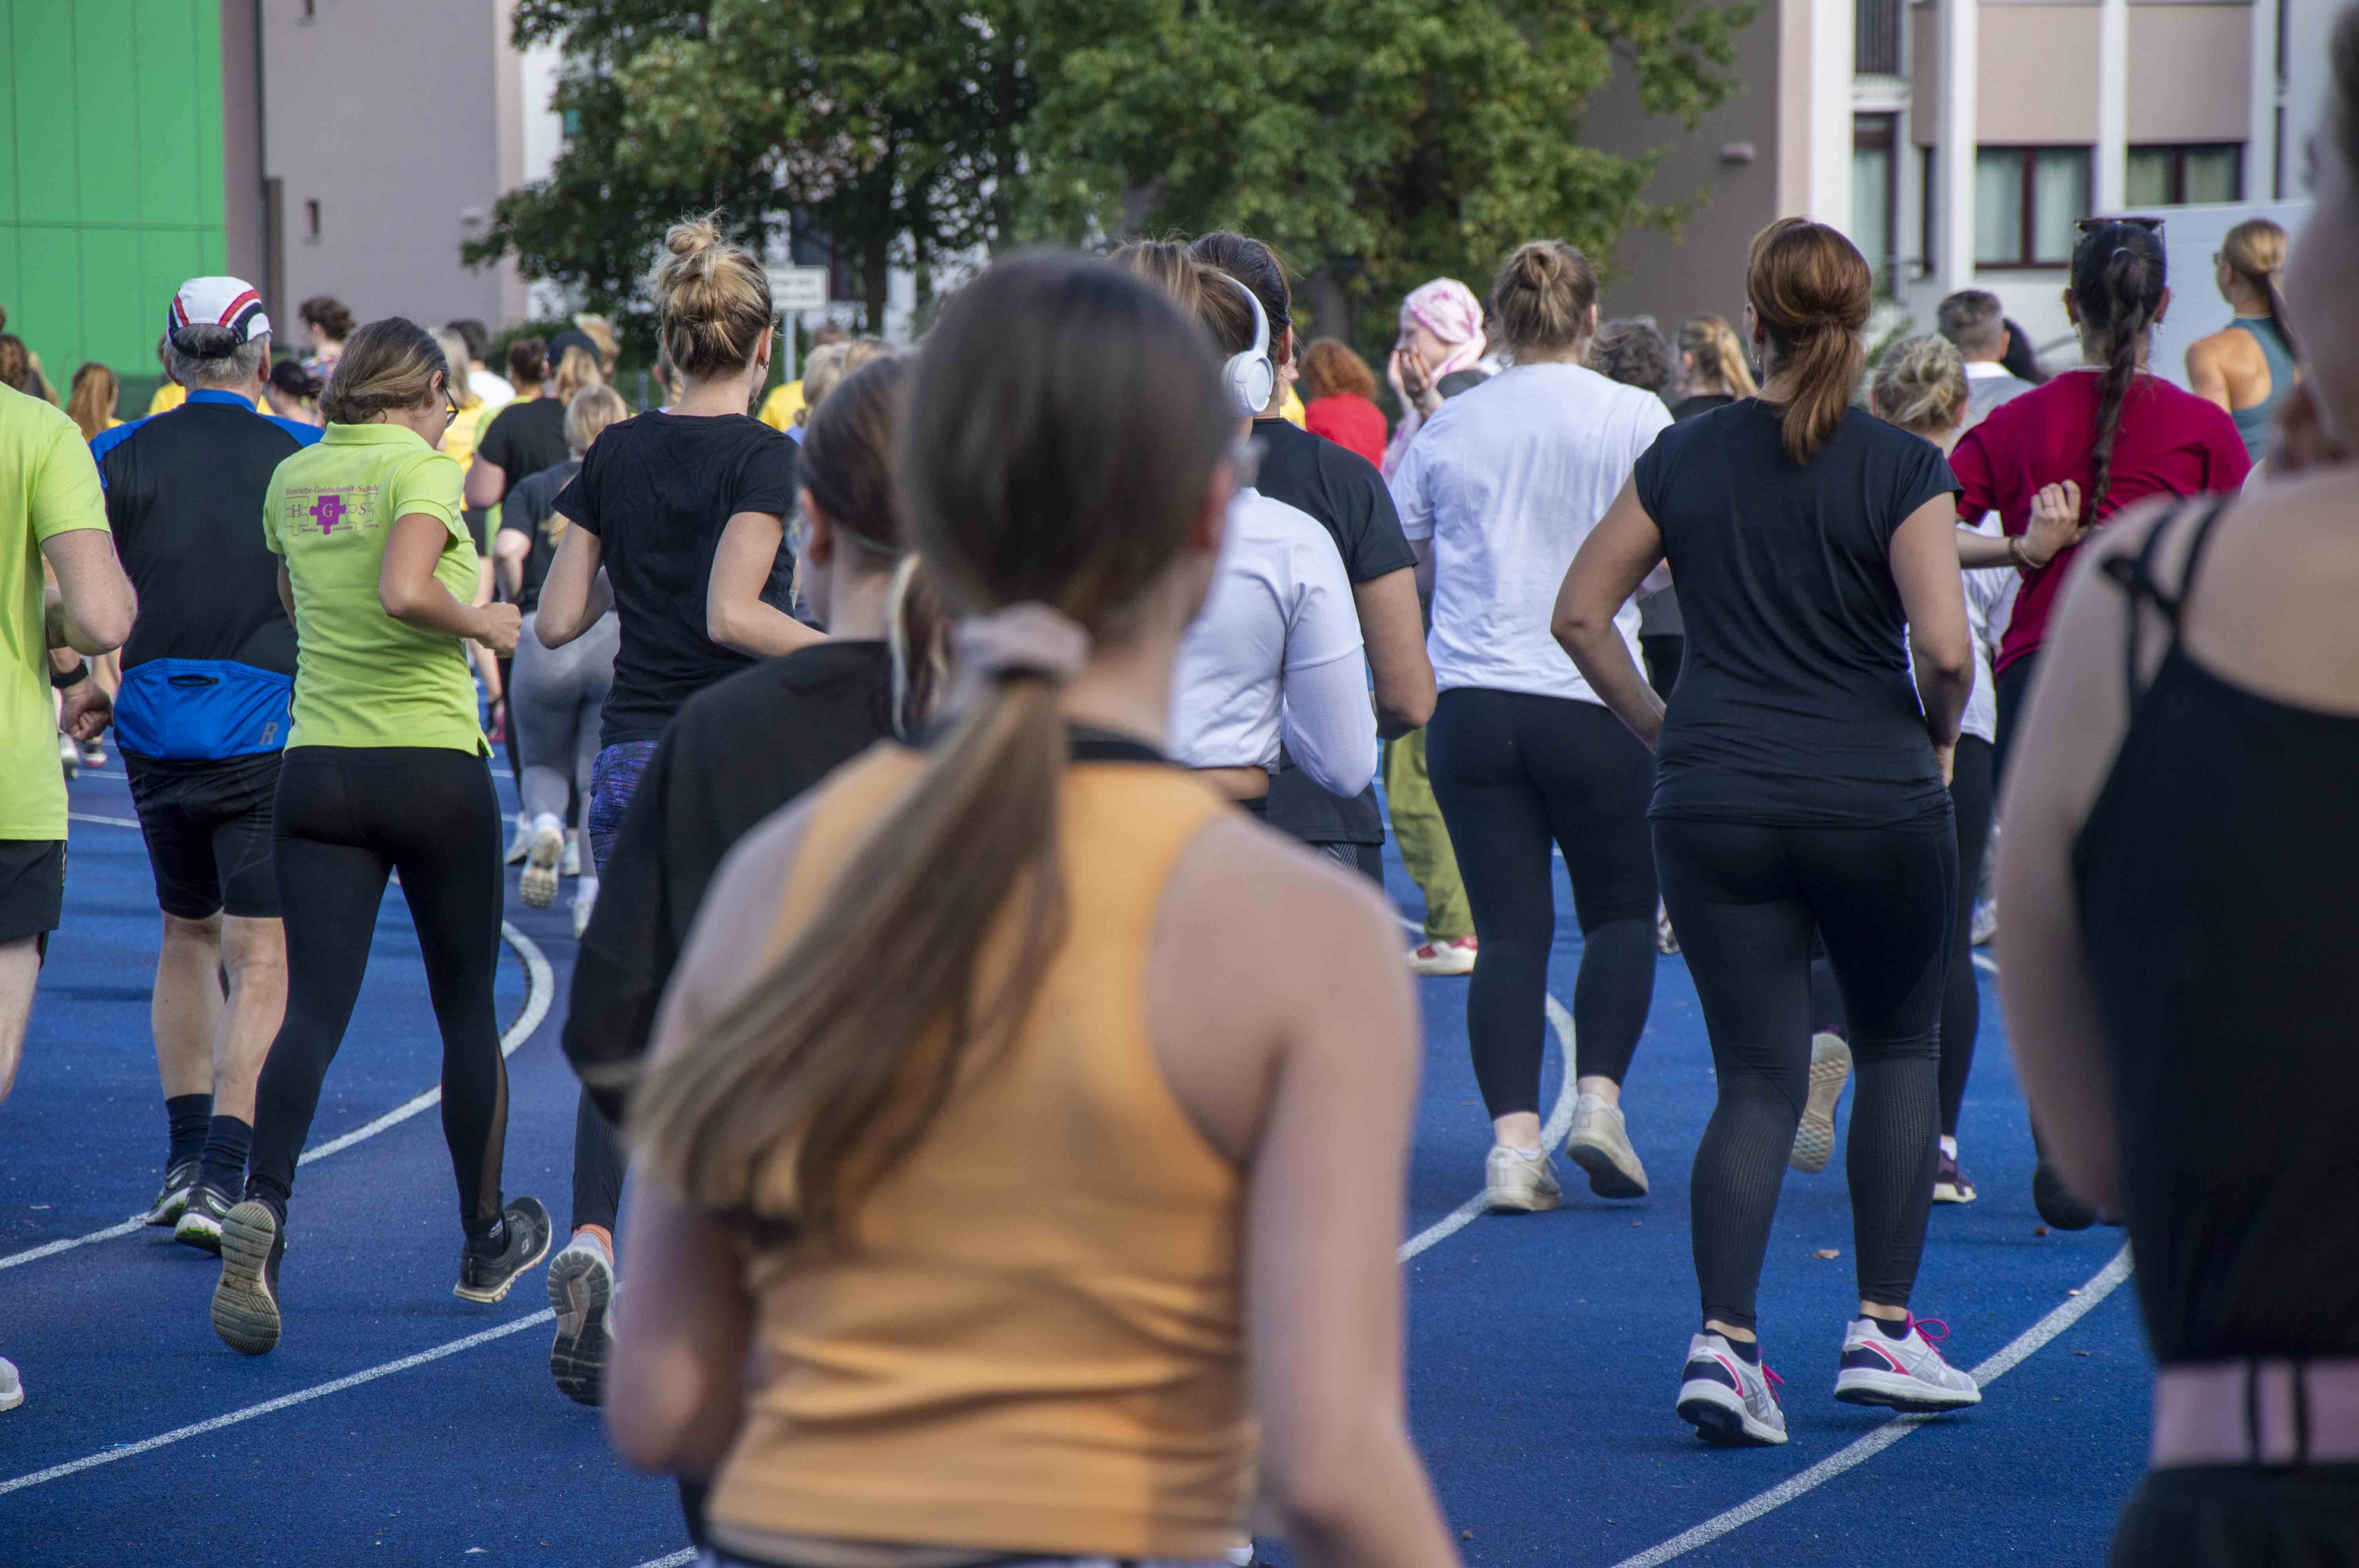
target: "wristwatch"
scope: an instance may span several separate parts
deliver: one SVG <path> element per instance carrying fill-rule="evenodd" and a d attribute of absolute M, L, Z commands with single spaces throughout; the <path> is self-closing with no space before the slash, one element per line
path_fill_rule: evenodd
<path fill-rule="evenodd" d="M 63 690 L 72 687 L 90 676 L 91 667 L 88 660 L 84 657 L 71 672 L 60 672 L 53 665 L 49 671 L 49 679 L 54 689 Z"/>

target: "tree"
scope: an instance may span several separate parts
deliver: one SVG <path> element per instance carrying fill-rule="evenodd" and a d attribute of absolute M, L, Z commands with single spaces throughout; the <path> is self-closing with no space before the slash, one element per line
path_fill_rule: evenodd
<path fill-rule="evenodd" d="M 1048 0 L 1038 32 L 1056 59 L 1027 131 L 1028 220 L 1041 232 L 1244 229 L 1276 243 L 1308 282 L 1322 330 L 1346 335 L 1364 303 L 1396 298 L 1427 277 L 1451 274 L 1481 287 L 1508 249 L 1524 239 L 1555 234 L 1603 256 L 1625 229 L 1666 217 L 1643 200 L 1651 162 L 1616 157 L 1581 142 L 1582 103 L 1619 68 L 1636 72 L 1646 110 L 1695 123 L 1730 92 L 1734 39 L 1754 7 L 1699 0 L 1287 0 L 1233 5 L 1197 0 Z"/>

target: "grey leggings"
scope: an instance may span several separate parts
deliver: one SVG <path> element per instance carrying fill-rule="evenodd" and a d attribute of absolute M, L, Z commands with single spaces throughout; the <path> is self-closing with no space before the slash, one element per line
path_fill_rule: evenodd
<path fill-rule="evenodd" d="M 523 762 L 518 794 L 527 815 L 536 817 L 545 813 L 565 819 L 570 788 L 585 806 L 590 797 L 592 767 L 597 753 L 601 711 L 611 685 L 619 640 L 618 619 L 610 612 L 577 639 L 554 651 L 542 647 L 534 633 L 531 615 L 525 618 L 513 665 L 508 721 L 516 727 Z"/>

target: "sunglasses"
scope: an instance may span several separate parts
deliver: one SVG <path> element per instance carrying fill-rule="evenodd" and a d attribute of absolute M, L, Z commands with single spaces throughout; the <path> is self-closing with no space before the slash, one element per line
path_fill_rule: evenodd
<path fill-rule="evenodd" d="M 2076 222 L 2076 231 L 2082 234 L 2092 233 L 2108 226 L 2124 225 L 2138 228 L 2158 235 L 2162 232 L 2166 221 L 2161 217 L 2140 216 L 2102 216 L 2085 218 Z"/>

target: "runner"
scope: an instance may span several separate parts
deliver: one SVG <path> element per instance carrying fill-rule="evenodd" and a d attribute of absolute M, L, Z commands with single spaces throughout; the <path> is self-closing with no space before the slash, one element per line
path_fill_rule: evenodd
<path fill-rule="evenodd" d="M 624 1092 L 642 1065 L 660 1000 L 708 888 L 729 850 L 764 818 L 883 739 L 916 736 L 930 719 L 940 684 L 941 624 L 930 594 L 908 569 L 895 460 L 908 380 L 907 362 L 889 357 L 842 381 L 811 418 L 800 463 L 807 585 L 829 640 L 725 679 L 691 697 L 665 733 L 612 853 L 613 879 L 576 961 L 564 1045 L 585 1082 L 577 1124 L 622 1119 Z M 613 1137 L 577 1136 L 573 1242 L 552 1260 L 549 1287 L 560 1321 L 550 1365 L 560 1390 L 585 1404 L 601 1400 L 614 1280 L 613 1237 L 624 1173 Z M 701 1507 L 690 1501 L 690 1521 L 701 1530 Z"/>
<path fill-rule="evenodd" d="M 2185 364 L 2190 391 L 2231 413 L 2249 458 L 2256 462 L 2268 444 L 2275 412 L 2299 378 L 2298 359 L 2278 283 L 2286 265 L 2288 241 L 2284 228 L 2267 218 L 2253 218 L 2232 227 L 2214 258 L 2216 285 L 2234 313 L 2228 328 L 2198 340 L 2186 351 Z"/>
<path fill-rule="evenodd" d="M 458 466 L 435 448 L 457 403 L 451 364 L 425 330 L 398 318 L 360 328 L 347 341 L 322 400 L 328 424 L 321 441 L 284 460 L 272 476 L 262 522 L 299 639 L 292 728 L 275 806 L 274 868 L 288 935 L 287 1017 L 262 1068 L 245 1197 L 223 1219 L 221 1274 L 211 1318 L 223 1342 L 249 1356 L 269 1352 L 281 1337 L 279 1272 L 297 1162 L 359 992 L 389 873 L 399 873 L 443 1038 L 441 1120 L 452 1161 L 464 1236 L 455 1294 L 495 1303 L 549 1248 L 549 1217 L 537 1198 L 500 1196 L 508 1086 L 494 1000 L 502 898 L 499 813 L 462 648 L 467 639 L 507 652 L 519 626 L 515 606 L 473 603 L 481 576 L 463 522 Z"/>
<path fill-rule="evenodd" d="M 1810 1065 L 1810 957 L 1814 928 L 1821 934 L 1844 1000 L 1859 1075 L 1847 1150 L 1860 1313 L 1845 1329 L 1834 1397 L 1851 1402 L 1936 1411 L 1978 1401 L 1974 1381 L 1945 1363 L 1908 1310 L 1924 1237 L 1938 1148 L 1939 1012 L 1959 874 L 1945 775 L 1973 674 L 1954 535 L 1954 481 L 1936 448 L 1850 406 L 1862 373 L 1875 275 L 1852 243 L 1826 225 L 1784 218 L 1756 238 L 1745 286 L 1767 379 L 1757 396 L 1680 423 L 1654 444 L 1571 566 L 1556 611 L 1559 633 L 1595 690 L 1659 756 L 1651 810 L 1656 859 L 1711 1037 L 1719 1101 L 1694 1158 L 1690 1222 L 1704 1323 L 1690 1345 L 1677 1411 L 1712 1444 L 1783 1444 L 1786 1425 L 1756 1338 L 1755 1298 L 1783 1175 L 1806 1098 Z M 1668 557 L 1691 619 L 1688 657 L 1668 716 L 1615 624 L 1631 592 Z"/>
<path fill-rule="evenodd" d="M 998 265 L 950 300 L 927 339 L 903 450 L 916 538 L 961 606 L 962 719 L 929 752 L 882 747 L 746 838 L 714 888 L 675 984 L 632 1126 L 647 1167 L 632 1190 L 633 1292 L 614 1363 L 607 1424 L 628 1460 L 716 1481 L 711 1520 L 716 1563 L 958 1563 L 1060 1556 L 1203 1561 L 1241 1543 L 1257 1473 L 1305 1563 L 1450 1564 L 1456 1555 L 1405 1428 L 1397 1248 L 1417 1044 L 1386 905 L 1370 888 L 1265 832 L 1158 755 L 1178 645 L 1215 568 L 1238 414 L 1201 330 L 1142 284 L 1098 263 L 1038 254 Z M 890 1260 L 830 1243 L 890 1237 Z M 940 1092 L 887 1095 L 913 1073 Z"/>
<path fill-rule="evenodd" d="M 65 871 L 68 800 L 62 778 L 53 764 L 58 693 L 63 693 L 65 721 L 77 724 L 100 694 L 86 660 L 117 648 L 133 628 L 137 600 L 114 551 L 96 475 L 76 427 L 60 410 L 12 389 L 0 389 L 0 470 L 11 478 L 0 493 L 0 1101 L 12 1088 L 49 937 L 60 922 Z M 16 1366 L 0 1357 L 0 1411 L 20 1407 L 26 1396 Z M 43 589 L 44 563 L 58 579 L 56 589 Z"/>
<path fill-rule="evenodd" d="M 1394 473 L 1391 489 L 1433 592 L 1432 660 L 1441 691 L 1427 742 L 1433 788 L 1454 846 L 1482 945 L 1465 1001 L 1469 1043 L 1495 1141 L 1485 1165 L 1491 1206 L 1526 1212 L 1557 1207 L 1561 1193 L 1541 1135 L 1539 1099 L 1549 961 L 1556 933 L 1550 845 L 1562 853 L 1583 943 L 1571 1008 L 1579 1047 L 1578 1096 L 1566 1152 L 1603 1197 L 1644 1196 L 1648 1180 L 1626 1133 L 1620 1088 L 1649 1011 L 1655 980 L 1657 881 L 1644 820 L 1652 767 L 1647 750 L 1614 716 L 1549 634 L 1550 604 L 1574 553 L 1669 416 L 1659 396 L 1610 382 L 1582 364 L 1596 322 L 1596 282 L 1587 259 L 1561 241 L 1519 246 L 1498 274 L 1492 302 L 1514 356 L 1514 367 L 1440 406 Z M 1619 634 L 1635 640 L 1636 610 L 1617 606 Z"/>
<path fill-rule="evenodd" d="M 358 324 L 351 310 L 340 300 L 325 295 L 306 298 L 298 308 L 299 319 L 304 323 L 310 352 L 302 359 L 303 367 L 325 382 L 329 378 L 348 338 Z"/>
<path fill-rule="evenodd" d="M 1680 326 L 1677 342 L 1679 360 L 1679 397 L 1670 409 L 1676 422 L 1755 395 L 1757 388 L 1740 340 L 1725 319 L 1709 312 L 1687 319 Z"/>
<path fill-rule="evenodd" d="M 258 1073 L 283 1020 L 287 993 L 286 947 L 272 861 L 273 815 L 298 661 L 295 632 L 279 598 L 277 565 L 258 526 L 274 471 L 285 459 L 321 439 L 320 428 L 255 413 L 274 340 L 257 291 L 237 277 L 189 279 L 169 302 L 168 373 L 188 393 L 180 408 L 107 432 L 92 444 L 117 551 L 142 601 L 143 614 L 124 649 L 125 680 L 111 712 L 156 884 L 163 923 L 150 1018 L 169 1132 L 163 1182 L 146 1218 L 190 1246 L 218 1253 L 223 1217 L 244 1192 Z M 106 719 L 105 704 L 92 703 L 93 722 Z"/>
<path fill-rule="evenodd" d="M 581 875 L 570 802 L 590 800 L 601 714 L 613 680 L 618 632 L 613 613 L 603 615 L 589 633 L 556 650 L 545 649 L 531 632 L 542 582 L 567 524 L 555 511 L 558 495 L 581 470 L 582 456 L 604 429 L 628 416 L 620 395 L 601 384 L 578 391 L 565 409 L 563 430 L 570 454 L 567 460 L 525 477 L 506 492 L 494 554 L 503 598 L 525 615 L 513 664 L 511 733 L 521 737 L 522 765 L 517 773 L 521 814 L 528 831 L 520 892 L 527 905 L 545 908 L 553 904 L 561 874 Z M 587 924 L 601 885 L 594 870 L 578 882 L 572 911 L 577 938 Z"/>
<path fill-rule="evenodd" d="M 2271 481 L 2237 498 L 2149 506 L 2097 538 L 2058 613 L 2008 793 L 2000 881 L 2007 1022 L 2027 1094 L 2071 1188 L 2126 1218 L 2144 1326 L 2157 1366 L 2149 1472 L 2123 1513 L 2110 1561 L 2125 1568 L 2280 1568 L 2359 1563 L 2359 1271 L 2350 1130 L 2359 1114 L 2359 1065 L 2350 1047 L 2359 993 L 2348 885 L 2359 834 L 2349 782 L 2359 763 L 2359 677 L 2350 603 L 2359 568 L 2359 485 L 2348 465 L 2302 472 L 2285 446 L 2270 450 Z M 2334 101 L 2314 140 L 2316 201 L 2286 274 L 2286 290 L 2310 349 L 2302 387 L 2329 435 L 2359 450 L 2359 314 L 2350 285 L 2359 251 L 2359 14 L 2344 9 L 2328 54 Z"/>
<path fill-rule="evenodd" d="M 1412 291 L 1402 302 L 1399 336 L 1387 363 L 1387 378 L 1404 411 L 1387 448 L 1382 470 L 1388 481 L 1396 471 L 1418 431 L 1445 399 L 1439 384 L 1447 375 L 1477 366 L 1486 350 L 1482 303 L 1463 283 L 1447 277 L 1434 279 Z"/>

